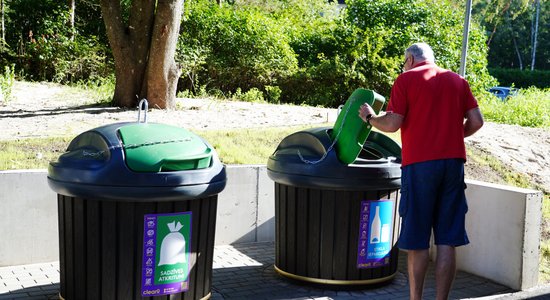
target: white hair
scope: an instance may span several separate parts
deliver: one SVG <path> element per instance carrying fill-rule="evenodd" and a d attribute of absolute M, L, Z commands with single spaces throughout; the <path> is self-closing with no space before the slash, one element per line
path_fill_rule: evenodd
<path fill-rule="evenodd" d="M 435 59 L 433 51 L 429 45 L 425 43 L 421 42 L 423 43 L 416 43 L 407 48 L 405 52 L 405 56 L 407 57 L 407 53 L 408 54 L 413 57 L 416 61 L 426 61 L 435 62 Z"/>

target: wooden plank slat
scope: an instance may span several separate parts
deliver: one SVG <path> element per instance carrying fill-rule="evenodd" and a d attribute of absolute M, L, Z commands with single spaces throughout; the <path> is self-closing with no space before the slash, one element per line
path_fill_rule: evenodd
<path fill-rule="evenodd" d="M 321 217 L 321 191 L 318 189 L 311 189 L 309 195 L 308 225 L 307 248 L 307 277 L 315 278 L 319 278 L 320 274 L 320 251 Z"/>
<path fill-rule="evenodd" d="M 74 241 L 75 237 L 74 232 L 74 227 L 73 204 L 74 198 L 66 197 L 64 202 L 65 206 L 64 215 L 65 213 L 65 258 L 66 268 L 65 266 L 66 273 L 65 275 L 66 283 L 65 287 L 66 297 L 70 299 L 74 299 L 75 297 L 74 289 L 75 285 L 74 276 L 74 262 Z"/>
<path fill-rule="evenodd" d="M 360 225 L 361 206 L 362 194 L 361 192 L 350 192 L 350 198 L 348 199 L 350 204 L 349 221 L 349 238 L 348 245 L 349 249 L 347 263 L 347 274 L 346 278 L 349 280 L 360 280 L 361 278 L 360 269 L 357 268 L 357 257 L 359 245 Z"/>
<path fill-rule="evenodd" d="M 87 270 L 86 268 L 87 288 L 87 295 L 89 299 L 99 299 L 101 296 L 101 276 L 102 276 L 100 267 L 101 259 L 100 255 L 101 251 L 100 224 L 101 224 L 100 213 L 100 205 L 98 201 L 86 199 L 86 254 L 87 252 L 86 260 Z"/>
<path fill-rule="evenodd" d="M 132 202 L 117 202 L 117 215 L 116 219 L 118 236 L 117 241 L 117 266 L 118 270 L 117 275 L 117 299 L 134 299 L 133 290 L 134 292 L 134 273 L 138 271 L 135 267 L 134 260 L 137 251 L 135 243 L 136 237 L 135 239 L 136 232 L 134 232 L 135 225 L 134 214 L 134 208 L 135 204 Z"/>
<path fill-rule="evenodd" d="M 196 272 L 195 293 L 195 297 L 203 293 L 203 287 L 205 283 L 205 278 L 208 274 L 206 269 L 207 259 L 207 251 L 206 251 L 208 235 L 207 231 L 209 220 L 209 201 L 202 199 L 192 200 L 199 202 L 200 206 L 200 211 L 196 216 L 200 218 L 199 223 L 199 227 L 193 229 L 199 236 L 198 241 L 198 255 L 196 264 L 197 274 Z"/>
<path fill-rule="evenodd" d="M 212 285 L 212 273 L 214 250 L 215 236 L 216 226 L 217 204 L 217 195 L 215 196 L 209 197 L 208 201 L 209 203 L 209 212 L 207 232 L 208 236 L 207 239 L 207 243 L 205 251 L 206 259 L 206 264 L 205 266 L 206 270 L 205 277 L 203 285 L 203 291 L 202 295 L 203 297 L 211 293 Z"/>
<path fill-rule="evenodd" d="M 333 278 L 339 280 L 346 280 L 347 275 L 348 257 L 350 251 L 349 246 L 350 230 L 349 226 L 350 212 L 350 192 L 344 191 L 336 193 L 335 220 L 334 228 L 335 232 L 333 260 L 332 259 Z"/>
<path fill-rule="evenodd" d="M 278 216 L 279 238 L 279 246 L 276 253 L 277 260 L 276 261 L 277 266 L 282 270 L 287 270 L 288 266 L 287 257 L 288 248 L 287 247 L 287 233 L 288 229 L 287 222 L 288 215 L 286 213 L 288 201 L 287 202 L 288 191 L 288 187 L 284 185 L 278 184 L 280 188 L 280 192 Z"/>
<path fill-rule="evenodd" d="M 117 273 L 117 251 L 116 246 L 117 248 L 116 204 L 115 202 L 107 201 L 101 201 L 101 217 L 102 221 L 101 232 L 101 258 L 102 256 L 101 265 L 101 278 L 102 294 L 101 299 L 116 299 Z"/>
<path fill-rule="evenodd" d="M 59 194 L 57 195 L 58 213 L 58 219 L 59 241 L 59 248 L 60 262 L 59 260 L 60 268 L 60 295 L 65 298 L 67 297 L 66 290 L 66 284 L 67 280 L 66 275 L 66 250 L 66 232 L 65 228 L 66 224 L 65 213 L 65 196 Z"/>
<path fill-rule="evenodd" d="M 197 290 L 200 290 L 199 286 L 201 281 L 197 282 L 198 270 L 198 266 L 199 247 L 201 211 L 201 205 L 200 200 L 188 200 L 188 207 L 186 211 L 191 211 L 192 214 L 191 219 L 192 226 L 191 224 L 191 251 L 189 263 L 190 272 L 189 275 L 189 290 L 185 292 L 184 299 L 189 300 L 197 298 Z"/>
<path fill-rule="evenodd" d="M 334 238 L 334 219 L 335 199 L 336 195 L 335 191 L 326 190 L 321 193 L 321 236 L 320 259 L 320 277 L 324 279 L 332 279 L 333 251 L 335 241 Z"/>
<path fill-rule="evenodd" d="M 86 254 L 87 256 L 85 242 L 87 238 L 86 236 L 85 221 L 86 223 L 85 214 L 86 214 L 85 209 L 84 199 L 80 198 L 74 198 L 73 203 L 73 207 L 74 241 L 74 263 L 75 297 L 79 299 L 86 299 Z"/>
<path fill-rule="evenodd" d="M 307 250 L 308 228 L 308 189 L 304 188 L 296 188 L 296 213 L 295 211 L 296 220 L 296 275 L 307 276 L 307 265 L 308 261 Z"/>

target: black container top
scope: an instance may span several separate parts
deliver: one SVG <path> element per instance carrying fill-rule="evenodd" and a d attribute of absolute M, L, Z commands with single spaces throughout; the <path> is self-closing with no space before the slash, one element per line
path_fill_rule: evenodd
<path fill-rule="evenodd" d="M 56 162 L 51 162 L 48 169 L 48 182 L 51 188 L 58 193 L 67 196 L 108 200 L 135 201 L 166 201 L 181 200 L 211 196 L 223 191 L 226 183 L 226 172 L 215 151 L 206 141 L 184 129 L 163 124 L 126 122 L 103 126 L 84 132 L 71 141 L 66 152 L 60 156 Z"/>
<path fill-rule="evenodd" d="M 401 147 L 390 138 L 378 132 L 371 132 L 360 153 L 358 158 L 351 164 L 342 163 L 337 157 L 335 149 L 330 149 L 333 142 L 330 136 L 331 127 L 320 127 L 297 132 L 288 136 L 282 140 L 274 153 L 269 157 L 267 167 L 269 177 L 276 182 L 287 185 L 312 188 L 343 190 L 391 189 L 400 187 L 401 169 Z"/>

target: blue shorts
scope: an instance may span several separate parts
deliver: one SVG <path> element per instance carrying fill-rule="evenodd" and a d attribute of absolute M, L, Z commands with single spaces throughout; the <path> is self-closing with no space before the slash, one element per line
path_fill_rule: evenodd
<path fill-rule="evenodd" d="M 429 249 L 431 233 L 433 228 L 435 244 L 439 245 L 458 246 L 465 245 L 469 243 L 465 227 L 465 216 L 468 210 L 464 190 L 466 186 L 464 182 L 464 161 L 460 159 L 443 159 L 411 164 L 402 168 L 402 178 L 401 197 L 399 207 L 399 213 L 402 218 L 401 233 L 397 244 L 399 248 L 411 250 Z"/>

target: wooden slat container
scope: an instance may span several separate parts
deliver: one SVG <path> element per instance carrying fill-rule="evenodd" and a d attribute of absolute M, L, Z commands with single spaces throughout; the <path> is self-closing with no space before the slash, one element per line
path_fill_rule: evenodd
<path fill-rule="evenodd" d="M 326 189 L 299 187 L 275 183 L 276 252 L 275 268 L 280 274 L 294 279 L 321 284 L 336 285 L 365 285 L 386 282 L 392 279 L 397 272 L 398 258 L 398 250 L 395 246 L 398 237 L 400 226 L 400 219 L 395 208 L 392 215 L 393 232 L 390 245 L 394 245 L 389 255 L 389 265 L 367 269 L 357 268 L 361 205 L 361 201 L 379 199 L 392 199 L 394 203 L 394 208 L 398 207 L 398 189 L 390 189 L 355 191 L 330 190 Z"/>
<path fill-rule="evenodd" d="M 163 202 L 152 199 L 148 202 L 127 202 L 78 198 L 58 194 L 60 254 L 60 295 L 62 299 L 118 300 L 143 299 L 208 299 L 211 294 L 211 283 L 217 206 L 217 195 L 190 200 Z M 192 222 L 189 285 L 189 291 L 171 295 L 143 298 L 141 294 L 144 215 L 149 214 L 176 213 L 174 212 L 192 212 Z"/>

